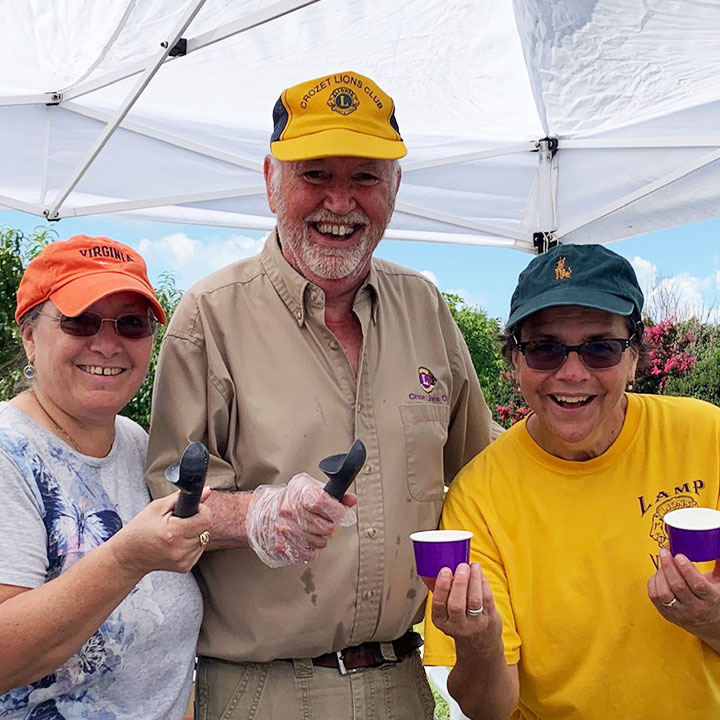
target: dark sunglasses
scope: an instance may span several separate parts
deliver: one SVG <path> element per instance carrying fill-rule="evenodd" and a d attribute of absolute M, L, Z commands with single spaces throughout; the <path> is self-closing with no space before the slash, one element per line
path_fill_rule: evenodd
<path fill-rule="evenodd" d="M 146 314 L 126 314 L 113 318 L 103 318 L 96 313 L 88 312 L 72 317 L 64 315 L 56 316 L 41 312 L 41 314 L 59 321 L 61 330 L 66 334 L 77 337 L 90 337 L 99 333 L 104 323 L 109 322 L 113 324 L 116 332 L 119 336 L 128 339 L 140 339 L 149 337 L 153 334 L 157 323 L 154 317 Z"/>
<path fill-rule="evenodd" d="M 605 369 L 619 365 L 624 351 L 630 346 L 634 333 L 629 339 L 619 338 L 593 340 L 577 345 L 567 345 L 552 341 L 536 341 L 516 342 L 517 349 L 525 356 L 525 361 L 529 368 L 542 371 L 555 371 L 562 367 L 570 352 L 576 352 L 585 366 L 590 369 Z"/>

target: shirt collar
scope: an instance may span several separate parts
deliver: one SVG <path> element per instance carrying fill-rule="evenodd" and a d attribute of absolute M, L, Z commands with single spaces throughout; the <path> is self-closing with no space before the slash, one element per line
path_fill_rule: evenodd
<path fill-rule="evenodd" d="M 323 291 L 297 272 L 288 262 L 282 253 L 276 227 L 268 237 L 260 257 L 261 262 L 279 296 L 300 327 L 304 325 L 307 312 L 306 305 L 309 300 L 310 294 L 314 291 L 322 293 Z M 378 274 L 373 260 L 367 277 L 359 289 L 354 302 L 354 307 L 363 302 L 365 297 L 369 298 L 371 305 L 371 318 L 374 324 L 377 320 L 377 312 L 379 300 L 378 285 Z"/>

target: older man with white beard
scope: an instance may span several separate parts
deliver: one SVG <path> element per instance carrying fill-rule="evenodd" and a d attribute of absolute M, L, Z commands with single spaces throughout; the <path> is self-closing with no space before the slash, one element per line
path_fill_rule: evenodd
<path fill-rule="evenodd" d="M 168 493 L 162 470 L 193 440 L 204 440 L 211 454 L 209 480 L 215 525 L 197 575 L 205 598 L 205 615 L 199 643 L 195 717 L 201 719 L 307 720 L 432 718 L 434 705 L 418 656 L 419 638 L 411 628 L 422 616 L 425 588 L 415 573 L 409 532 L 437 527 L 445 486 L 461 467 L 491 441 L 492 425 L 466 346 L 437 288 L 420 274 L 372 257 L 392 214 L 401 174 L 398 159 L 406 154 L 390 98 L 368 77 L 350 71 L 322 77 L 285 90 L 275 106 L 271 153 L 264 165 L 268 202 L 278 221 L 260 256 L 228 266 L 194 286 L 183 299 L 166 334 L 157 374 L 148 460 L 149 483 L 155 495 Z M 339 501 L 323 491 L 317 466 L 322 457 L 346 451 L 356 437 L 365 444 L 368 456 L 351 490 Z"/>

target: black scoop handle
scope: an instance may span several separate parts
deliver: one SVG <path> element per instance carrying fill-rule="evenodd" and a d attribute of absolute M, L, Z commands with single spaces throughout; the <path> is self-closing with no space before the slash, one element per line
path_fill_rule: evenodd
<path fill-rule="evenodd" d="M 179 475 L 176 484 L 180 491 L 173 515 L 182 518 L 190 517 L 197 513 L 205 481 L 209 458 L 207 449 L 203 443 L 198 441 L 190 443 L 184 451 L 180 462 Z"/>
<path fill-rule="evenodd" d="M 325 492 L 340 501 L 366 461 L 366 449 L 362 441 L 358 439 L 353 444 L 347 453 L 334 455 L 325 458 L 319 463 L 319 467 L 330 479 L 324 487 Z"/>

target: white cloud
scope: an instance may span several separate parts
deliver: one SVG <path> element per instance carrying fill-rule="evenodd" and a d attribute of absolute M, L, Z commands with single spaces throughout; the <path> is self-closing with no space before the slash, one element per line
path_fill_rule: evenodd
<path fill-rule="evenodd" d="M 424 276 L 429 280 L 436 286 L 439 287 L 439 282 L 437 277 L 433 271 L 427 270 L 423 270 L 419 273 Z"/>
<path fill-rule="evenodd" d="M 653 263 L 639 256 L 635 256 L 631 261 L 633 267 L 637 276 L 640 286 L 646 296 L 650 293 L 657 283 L 658 269 Z"/>
<path fill-rule="evenodd" d="M 151 280 L 156 281 L 160 274 L 166 271 L 172 271 L 178 287 L 185 290 L 202 278 L 220 268 L 238 260 L 258 254 L 264 245 L 264 238 L 259 239 L 239 234 L 234 234 L 225 238 L 209 238 L 202 241 L 191 237 L 184 233 L 174 233 L 157 239 L 144 238 L 140 241 L 138 249 L 145 259 L 147 263 Z"/>
<path fill-rule="evenodd" d="M 717 306 L 713 303 L 708 305 L 703 294 L 713 291 L 713 282 L 720 288 L 720 271 L 716 271 L 714 276 L 700 278 L 693 276 L 686 272 L 667 277 L 661 275 L 656 265 L 637 255 L 631 262 L 636 272 L 640 286 L 645 296 L 644 312 L 657 321 L 672 316 L 681 319 L 686 319 L 694 316 L 702 320 L 716 320 L 719 315 Z"/>
<path fill-rule="evenodd" d="M 442 291 L 451 294 L 456 295 L 463 299 L 465 305 L 469 307 L 477 307 L 483 310 L 487 307 L 487 295 L 484 293 L 479 293 L 474 291 L 470 291 L 463 288 L 453 288 Z M 505 318 L 500 319 L 504 320 Z"/>

